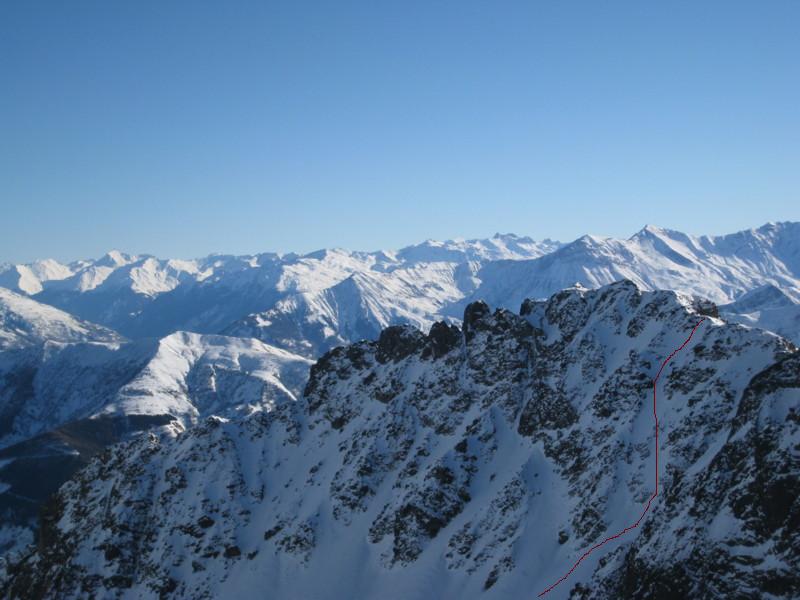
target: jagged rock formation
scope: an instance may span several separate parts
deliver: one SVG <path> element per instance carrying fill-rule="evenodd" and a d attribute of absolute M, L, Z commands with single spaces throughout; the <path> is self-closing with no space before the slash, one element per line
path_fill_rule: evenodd
<path fill-rule="evenodd" d="M 150 434 L 107 450 L 61 489 L 46 511 L 38 546 L 9 572 L 2 587 L 8 597 L 188 598 L 259 597 L 268 589 L 271 598 L 529 598 L 557 580 L 587 546 L 631 524 L 654 486 L 652 380 L 662 359 L 681 343 L 703 315 L 706 319 L 687 348 L 675 357 L 659 379 L 660 495 L 639 530 L 589 557 L 549 598 L 791 598 L 800 595 L 799 473 L 800 415 L 800 353 L 778 336 L 721 322 L 712 305 L 672 292 L 643 292 L 627 281 L 593 290 L 570 288 L 544 301 L 525 302 L 521 316 L 477 302 L 466 307 L 462 331 L 442 322 L 426 335 L 410 327 L 388 327 L 377 339 L 331 350 L 314 365 L 302 399 L 231 422 L 214 418 L 170 441 Z"/>

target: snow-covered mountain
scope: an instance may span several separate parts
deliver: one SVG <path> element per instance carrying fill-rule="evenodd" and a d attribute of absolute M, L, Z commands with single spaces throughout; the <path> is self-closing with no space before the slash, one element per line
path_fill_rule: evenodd
<path fill-rule="evenodd" d="M 296 400 L 306 382 L 310 361 L 256 340 L 178 332 L 159 340 L 127 341 L 112 331 L 77 319 L 57 309 L 0 288 L 0 552 L 20 537 L 19 526 L 31 525 L 40 504 L 93 455 L 107 445 L 120 441 L 141 430 L 158 428 L 166 433 L 182 431 L 208 415 L 231 417 L 271 409 L 283 402 Z M 4 545 L 4 533 L 12 537 Z"/>
<path fill-rule="evenodd" d="M 39 507 L 58 486 L 106 446 L 140 436 L 145 429 L 173 436 L 213 415 L 234 421 L 221 427 L 231 431 L 262 420 L 252 413 L 296 407 L 298 432 L 307 425 L 309 396 L 295 405 L 313 357 L 359 340 L 374 340 L 403 331 L 398 342 L 421 335 L 386 327 L 400 324 L 431 332 L 429 352 L 438 356 L 437 343 L 452 344 L 457 330 L 436 323 L 440 318 L 459 325 L 465 308 L 482 299 L 513 310 L 523 304 L 528 322 L 549 336 L 547 323 L 560 320 L 541 300 L 568 286 L 576 296 L 597 298 L 588 291 L 625 277 L 644 290 L 667 288 L 680 291 L 676 303 L 751 327 L 767 329 L 800 343 L 800 223 L 773 223 L 727 236 L 697 237 L 649 226 L 625 241 L 587 235 L 568 245 L 501 234 L 487 240 L 427 242 L 396 251 L 358 252 L 334 249 L 303 255 L 212 256 L 195 260 L 165 260 L 113 251 L 98 260 L 62 264 L 51 260 L 0 268 L 0 549 L 17 548 L 31 539 L 30 527 Z M 418 383 L 420 364 L 410 365 L 380 390 L 365 382 L 357 395 L 339 390 L 357 405 Z M 380 347 L 361 343 L 327 356 L 347 356 L 338 376 L 362 369 L 359 349 Z M 616 338 L 593 330 L 586 334 L 599 347 L 615 353 Z M 447 393 L 464 398 L 485 394 L 459 379 Z M 547 383 L 574 400 L 579 386 L 556 379 Z M 447 364 L 458 373 L 470 373 L 469 361 Z M 690 295 L 712 298 L 720 309 L 688 299 Z M 500 369 L 492 376 L 519 378 Z M 536 358 L 548 356 L 535 342 Z M 577 402 L 576 415 L 583 415 L 587 407 Z M 424 414 L 414 416 L 427 428 Z M 556 360 L 547 369 L 561 369 Z M 755 331 L 739 335 L 764 336 Z"/>
<path fill-rule="evenodd" d="M 719 310 L 725 319 L 746 325 L 770 330 L 791 340 L 800 345 L 800 301 L 773 285 L 767 284 L 744 293 L 733 303 L 720 305 Z"/>
<path fill-rule="evenodd" d="M 49 341 L 62 343 L 91 341 L 113 343 L 121 341 L 121 336 L 106 328 L 78 319 L 67 313 L 51 306 L 40 303 L 4 288 L 0 287 L 0 352 L 40 344 Z"/>
<path fill-rule="evenodd" d="M 159 340 L 142 340 L 131 342 L 109 329 L 76 318 L 58 309 L 0 287 L 0 447 L 26 439 L 70 421 L 95 415 L 168 414 L 185 426 L 208 414 L 227 416 L 242 411 L 261 410 L 285 399 L 293 401 L 305 383 L 310 361 L 256 340 L 178 332 Z"/>
<path fill-rule="evenodd" d="M 69 344 L 50 342 L 19 352 L 0 353 L 0 398 L 5 399 L 0 447 L 7 446 L 69 422 L 98 415 L 170 415 L 183 429 L 209 414 L 228 416 L 272 408 L 277 403 L 295 399 L 305 382 L 311 361 L 255 340 L 180 332 L 159 340 L 145 340 L 124 344 L 91 342 Z"/>
<path fill-rule="evenodd" d="M 318 291 L 293 294 L 281 299 L 269 310 L 251 315 L 232 324 L 224 330 L 225 334 L 253 337 L 307 356 L 317 357 L 334 347 L 363 339 L 375 339 L 383 327 L 395 324 L 410 324 L 427 331 L 446 307 L 462 298 L 465 292 L 474 288 L 472 263 L 456 262 L 431 262 L 385 272 L 372 270 L 354 273 L 335 285 Z"/>
<path fill-rule="evenodd" d="M 530 598 L 558 580 L 586 548 L 634 523 L 658 481 L 659 494 L 640 526 L 589 556 L 548 598 L 792 598 L 800 595 L 800 504 L 800 352 L 779 336 L 719 320 L 712 304 L 675 292 L 642 292 L 629 281 L 591 291 L 578 287 L 559 292 L 548 300 L 524 302 L 522 316 L 474 302 L 465 308 L 463 330 L 440 322 L 427 335 L 407 326 L 384 329 L 377 339 L 331 350 L 314 365 L 302 399 L 231 421 L 212 418 L 172 440 L 150 435 L 110 449 L 59 490 L 44 514 L 39 545 L 10 570 L 3 592 L 9 597 L 252 598 L 320 598 Z M 660 459 L 656 467 L 653 436 L 653 381 L 662 363 L 700 323 L 692 340 L 666 366 L 657 384 Z"/>
<path fill-rule="evenodd" d="M 82 376 L 99 362 L 98 357 L 106 353 L 116 354 L 125 344 L 125 339 L 109 329 L 80 320 L 60 310 L 4 289 L 0 287 L 0 447 L 42 431 L 53 424 L 67 420 L 76 403 L 85 405 L 94 392 L 97 378 Z M 42 385 L 42 378 L 37 379 L 37 372 L 41 366 L 61 355 L 73 357 L 77 360 L 51 378 L 49 383 Z M 66 394 L 72 394 L 77 400 L 73 402 L 64 402 Z M 36 402 L 37 397 L 46 398 L 47 407 Z M 106 372 L 100 378 L 114 380 Z M 78 362 L 88 366 L 83 369 L 76 368 Z M 69 382 L 74 382 L 76 388 L 71 391 Z"/>
<path fill-rule="evenodd" d="M 293 319 L 310 310 L 308 327 L 313 328 L 327 318 L 324 305 L 319 315 L 315 309 L 331 300 L 320 297 L 338 294 L 336 288 L 354 276 L 374 283 L 383 294 L 367 300 L 387 313 L 393 292 L 414 299 L 412 305 L 398 311 L 400 319 L 406 312 L 432 323 L 430 316 L 442 303 L 427 301 L 424 294 L 438 286 L 444 288 L 434 294 L 442 301 L 450 301 L 453 288 L 461 290 L 455 297 L 460 298 L 475 287 L 472 273 L 488 261 L 534 258 L 558 248 L 561 244 L 548 240 L 536 242 L 529 238 L 498 234 L 491 239 L 441 242 L 429 241 L 397 251 L 355 252 L 337 249 L 319 251 L 304 256 L 268 254 L 245 256 L 214 255 L 198 260 L 164 260 L 149 256 L 133 256 L 114 251 L 96 261 L 84 261 L 63 265 L 51 260 L 24 265 L 0 266 L 0 286 L 32 295 L 39 301 L 58 307 L 84 319 L 110 327 L 131 338 L 162 337 L 179 330 L 218 334 L 240 320 L 239 329 L 254 321 L 247 316 L 267 312 Z M 279 332 L 265 331 L 261 339 L 280 338 Z M 337 332 L 329 338 L 352 339 Z M 320 344 L 309 342 L 308 347 L 315 348 Z"/>
<path fill-rule="evenodd" d="M 28 264 L 0 266 L 0 284 L 17 292 L 35 295 L 45 290 L 56 291 L 89 292 L 101 287 L 110 288 L 127 288 L 144 295 L 154 295 L 174 288 L 185 278 L 191 276 L 202 278 L 204 274 L 199 271 L 200 266 L 197 261 L 168 260 L 164 261 L 148 256 L 139 257 L 113 250 L 97 260 L 84 260 L 63 264 L 51 259 L 41 260 Z"/>
<path fill-rule="evenodd" d="M 766 285 L 779 289 L 792 303 L 800 304 L 800 223 L 785 222 L 722 236 L 693 236 L 648 225 L 628 240 L 585 236 L 569 244 L 499 234 L 487 240 L 428 242 L 395 251 L 358 252 L 335 249 L 301 255 L 212 256 L 195 260 L 167 260 L 111 252 L 100 260 L 61 265 L 52 260 L 0 268 L 0 285 L 32 294 L 35 299 L 115 330 L 131 338 L 163 337 L 179 330 L 251 337 L 313 359 L 335 346 L 374 337 L 386 326 L 407 323 L 426 330 L 443 316 L 457 323 L 466 304 L 478 300 L 516 310 L 524 298 L 544 298 L 577 282 L 591 289 L 622 279 L 630 279 L 643 289 L 672 289 L 702 296 L 728 306 L 726 313 L 731 319 L 773 329 L 782 317 L 773 312 L 738 313 L 735 302 L 745 294 Z M 800 332 L 793 326 L 782 326 L 779 331 L 800 342 Z"/>
<path fill-rule="evenodd" d="M 506 307 L 518 307 L 525 298 L 546 298 L 559 290 L 578 283 L 591 289 L 623 279 L 634 281 L 641 289 L 675 289 L 702 296 L 718 303 L 731 302 L 746 292 L 767 284 L 783 290 L 791 297 L 800 300 L 800 223 L 769 223 L 759 228 L 722 236 L 691 236 L 679 232 L 648 226 L 627 240 L 584 236 L 540 258 L 520 261 L 497 261 L 487 264 L 477 275 L 482 283 L 471 296 Z"/>

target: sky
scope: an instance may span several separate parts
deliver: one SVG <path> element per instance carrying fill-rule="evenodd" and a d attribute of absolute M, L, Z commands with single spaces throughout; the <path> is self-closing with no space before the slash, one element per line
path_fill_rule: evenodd
<path fill-rule="evenodd" d="M 568 241 L 586 233 L 626 238 L 648 223 L 692 233 L 720 234 L 783 220 L 800 220 L 800 2 L 481 1 L 331 2 L 93 2 L 0 2 L 0 262 L 50 257 L 66 260 L 99 256 L 111 249 L 185 258 L 213 253 L 305 252 L 324 247 L 362 249 L 395 248 L 428 239 L 487 237 L 499 231 Z"/>

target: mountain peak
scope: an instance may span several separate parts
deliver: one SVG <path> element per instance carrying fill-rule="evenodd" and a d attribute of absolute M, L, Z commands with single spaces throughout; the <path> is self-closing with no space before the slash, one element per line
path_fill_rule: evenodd
<path fill-rule="evenodd" d="M 563 247 L 570 249 L 566 251 L 571 252 L 576 250 L 581 251 L 584 249 L 593 249 L 602 245 L 606 240 L 606 238 L 591 234 L 585 234 Z"/>
<path fill-rule="evenodd" d="M 641 230 L 641 232 L 646 233 L 651 233 L 658 234 L 666 231 L 662 228 L 652 224 L 646 224 Z"/>
<path fill-rule="evenodd" d="M 651 224 L 646 224 L 632 236 L 628 240 L 635 240 L 645 238 L 655 237 L 659 238 L 668 236 L 669 231 L 661 227 Z"/>
<path fill-rule="evenodd" d="M 115 249 L 111 249 L 95 263 L 102 266 L 118 267 L 123 266 L 135 261 L 137 257 L 127 254 Z"/>

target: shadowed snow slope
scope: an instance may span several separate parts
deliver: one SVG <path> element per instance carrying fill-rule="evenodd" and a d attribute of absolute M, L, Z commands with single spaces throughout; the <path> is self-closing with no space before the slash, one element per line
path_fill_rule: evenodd
<path fill-rule="evenodd" d="M 385 328 L 377 340 L 331 350 L 314 365 L 303 398 L 248 417 L 229 421 L 212 419 L 172 440 L 147 435 L 108 450 L 62 488 L 45 513 L 40 545 L 9 571 L 4 593 L 11 597 L 259 598 L 267 585 L 271 598 L 338 599 L 520 598 L 533 596 L 561 577 L 585 548 L 635 522 L 654 486 L 652 381 L 661 363 L 705 317 L 690 344 L 667 366 L 658 383 L 660 435 L 659 494 L 641 527 L 591 555 L 548 598 L 788 598 L 800 595 L 797 446 L 800 441 L 800 353 L 782 338 L 708 317 L 708 306 L 675 292 L 642 292 L 629 281 L 594 290 L 568 289 L 543 302 L 525 302 L 521 316 L 474 302 L 464 310 L 463 329 L 436 323 L 427 336 L 411 327 Z"/>

